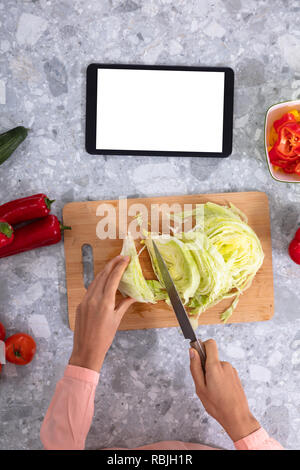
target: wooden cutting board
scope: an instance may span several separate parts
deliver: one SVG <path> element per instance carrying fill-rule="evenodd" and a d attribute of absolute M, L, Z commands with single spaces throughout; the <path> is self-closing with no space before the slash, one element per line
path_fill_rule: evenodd
<path fill-rule="evenodd" d="M 209 201 L 223 205 L 231 202 L 247 215 L 249 224 L 254 230 L 260 239 L 265 255 L 264 263 L 257 274 L 251 286 L 241 297 L 237 307 L 228 322 L 248 322 L 268 320 L 273 316 L 274 295 L 273 289 L 272 254 L 271 244 L 269 206 L 267 195 L 262 192 L 242 192 L 234 193 L 176 196 L 167 197 L 128 199 L 127 204 L 128 208 L 133 204 L 142 203 L 150 210 L 150 204 L 170 204 L 178 203 L 182 205 L 202 203 Z M 103 217 L 95 214 L 100 204 L 110 204 L 116 209 L 117 219 L 116 229 L 118 234 L 118 216 L 119 200 L 100 201 L 75 202 L 65 205 L 63 212 L 63 219 L 64 225 L 71 226 L 72 230 L 65 232 L 64 239 L 68 303 L 69 320 L 70 328 L 74 330 L 76 308 L 81 301 L 86 291 L 83 279 L 82 246 L 88 244 L 92 246 L 94 263 L 94 276 L 103 268 L 107 261 L 121 252 L 123 240 L 119 239 L 98 239 L 96 232 L 96 226 Z M 179 326 L 177 320 L 172 309 L 163 302 L 155 304 L 145 304 L 137 303 L 132 305 L 123 318 L 119 330 L 125 330 Z M 203 313 L 199 318 L 199 324 L 214 324 L 221 323 L 220 314 L 233 300 L 227 299 Z M 147 251 L 145 249 L 140 256 L 140 261 L 146 279 L 155 279 Z"/>

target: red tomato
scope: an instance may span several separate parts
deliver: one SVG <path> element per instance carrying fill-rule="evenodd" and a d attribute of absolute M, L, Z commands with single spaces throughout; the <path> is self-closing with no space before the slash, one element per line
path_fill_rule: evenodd
<path fill-rule="evenodd" d="M 18 365 L 23 365 L 27 364 L 32 361 L 36 351 L 36 344 L 32 337 L 24 333 L 19 333 L 11 336 L 5 341 L 6 357 L 6 361 L 14 363 Z"/>
<path fill-rule="evenodd" d="M 4 325 L 0 322 L 0 341 L 4 341 L 6 333 Z"/>
<path fill-rule="evenodd" d="M 298 240 L 300 243 L 300 227 L 296 232 L 294 239 Z"/>
<path fill-rule="evenodd" d="M 300 229 L 298 229 L 296 233 L 295 237 L 291 242 L 289 246 L 289 254 L 291 258 L 296 264 L 300 264 Z"/>

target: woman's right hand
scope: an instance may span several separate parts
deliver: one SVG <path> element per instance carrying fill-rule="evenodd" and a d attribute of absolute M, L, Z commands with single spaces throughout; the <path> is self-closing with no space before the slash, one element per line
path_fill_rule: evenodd
<path fill-rule="evenodd" d="M 205 373 L 203 372 L 199 355 L 195 349 L 190 348 L 190 367 L 196 388 L 196 392 L 208 414 L 217 420 L 234 442 L 247 436 L 260 428 L 260 425 L 249 410 L 248 403 L 236 369 L 228 362 L 221 362 L 219 359 L 217 346 L 215 341 L 211 339 L 204 343 L 207 356 L 205 366 Z"/>

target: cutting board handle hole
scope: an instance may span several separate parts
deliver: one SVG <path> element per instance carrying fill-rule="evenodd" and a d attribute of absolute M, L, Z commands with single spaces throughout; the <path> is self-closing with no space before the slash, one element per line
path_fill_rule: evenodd
<path fill-rule="evenodd" d="M 92 246 L 88 244 L 84 244 L 81 249 L 82 253 L 83 276 L 83 282 L 86 289 L 87 289 L 94 278 L 94 264 L 93 251 Z"/>

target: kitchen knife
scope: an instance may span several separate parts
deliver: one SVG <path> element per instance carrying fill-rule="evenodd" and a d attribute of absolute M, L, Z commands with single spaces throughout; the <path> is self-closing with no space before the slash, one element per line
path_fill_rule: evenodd
<path fill-rule="evenodd" d="M 165 263 L 157 247 L 156 243 L 152 240 L 153 245 L 156 257 L 161 275 L 171 303 L 182 331 L 185 338 L 190 340 L 190 346 L 198 351 L 202 366 L 204 372 L 205 370 L 205 365 L 206 357 L 205 348 L 202 342 L 198 339 L 192 326 L 184 306 L 180 298 L 176 288 Z"/>

